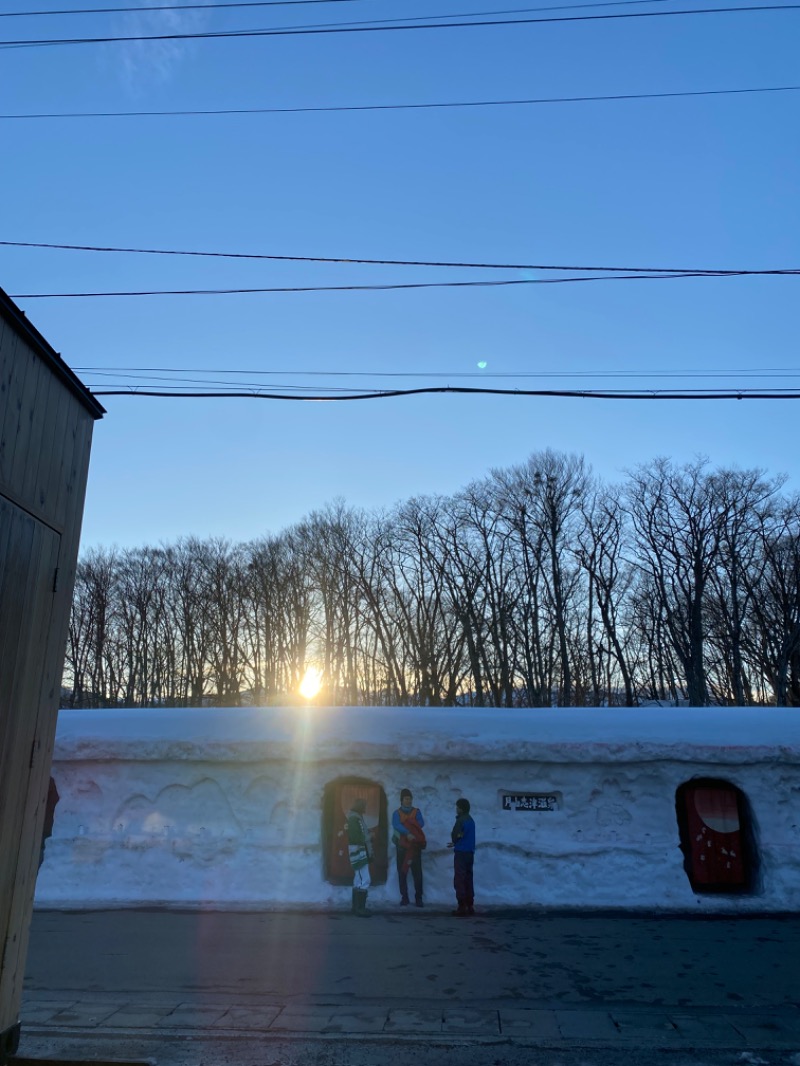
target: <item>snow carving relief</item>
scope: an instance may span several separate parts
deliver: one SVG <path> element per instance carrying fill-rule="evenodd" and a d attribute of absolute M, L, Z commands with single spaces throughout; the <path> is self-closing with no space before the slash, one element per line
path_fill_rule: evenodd
<path fill-rule="evenodd" d="M 633 817 L 628 809 L 619 804 L 610 804 L 596 807 L 596 817 L 597 825 L 603 828 L 607 828 L 622 827 L 631 822 Z"/>
<path fill-rule="evenodd" d="M 628 805 L 633 801 L 633 793 L 628 789 L 622 789 L 616 779 L 607 779 L 602 782 L 602 787 L 594 789 L 590 796 L 590 805 L 595 811 L 595 823 L 601 837 L 607 836 L 616 841 L 618 834 L 614 831 L 626 829 L 634 820 Z"/>
<path fill-rule="evenodd" d="M 143 794 L 133 795 L 124 802 L 113 817 L 113 830 L 116 836 L 124 838 L 123 846 L 135 848 L 150 845 L 160 839 L 181 859 L 189 858 L 204 865 L 235 851 L 242 836 L 242 828 L 219 784 L 211 779 L 205 778 L 192 785 L 171 784 L 161 789 L 153 799 Z"/>

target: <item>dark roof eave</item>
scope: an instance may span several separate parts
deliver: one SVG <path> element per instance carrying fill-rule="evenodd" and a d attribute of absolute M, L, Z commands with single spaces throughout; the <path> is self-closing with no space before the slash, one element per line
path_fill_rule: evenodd
<path fill-rule="evenodd" d="M 0 290 L 0 315 L 36 352 L 50 367 L 51 369 L 80 401 L 91 414 L 94 419 L 100 419 L 106 413 L 105 409 L 28 319 L 25 314 L 1 288 Z"/>

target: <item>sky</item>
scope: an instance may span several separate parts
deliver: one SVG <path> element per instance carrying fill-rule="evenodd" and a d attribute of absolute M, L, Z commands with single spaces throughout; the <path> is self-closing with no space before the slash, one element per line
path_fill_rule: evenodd
<path fill-rule="evenodd" d="M 800 86 L 797 57 L 800 11 L 786 10 L 377 32 L 2 48 L 0 130 L 6 136 L 0 172 L 2 241 L 313 257 L 507 264 L 764 270 L 799 268 L 800 91 L 501 106 L 295 113 L 11 119 L 10 115 L 423 104 Z M 183 371 L 187 383 L 232 381 L 297 395 L 437 385 L 544 389 L 791 388 L 799 387 L 797 276 L 694 278 L 434 289 L 38 299 L 36 293 L 397 284 L 553 278 L 556 272 L 366 265 L 101 253 L 0 245 L 0 284 L 90 388 L 176 384 L 166 369 Z M 582 455 L 605 483 L 657 455 L 788 474 L 787 491 L 800 490 L 795 400 L 643 401 L 444 394 L 332 403 L 245 399 L 163 399 L 129 395 L 100 398 L 108 413 L 95 429 L 81 547 L 155 544 L 190 535 L 243 541 L 278 532 L 338 497 L 356 507 L 383 508 L 416 495 L 448 493 L 545 448 Z M 91 15 L 16 17 L 20 0 L 0 0 L 0 42 L 299 26 L 506 11 L 483 19 L 546 18 L 553 10 L 493 7 L 485 0 L 354 0 L 231 9 L 186 10 L 99 12 L 126 4 L 84 0 Z M 627 14 L 728 6 L 724 1 L 655 0 L 568 8 L 561 15 Z M 34 8 L 70 8 L 69 0 L 45 0 Z"/>

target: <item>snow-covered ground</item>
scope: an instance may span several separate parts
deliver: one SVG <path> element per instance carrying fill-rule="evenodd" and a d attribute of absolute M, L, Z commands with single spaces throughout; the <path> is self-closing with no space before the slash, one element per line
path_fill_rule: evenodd
<path fill-rule="evenodd" d="M 481 905 L 595 907 L 740 912 L 800 909 L 800 713 L 792 709 L 684 708 L 511 710 L 293 707 L 287 708 L 61 711 L 53 769 L 61 798 L 37 887 L 37 906 L 151 905 L 232 907 L 349 906 L 350 890 L 325 879 L 323 815 L 325 788 L 348 776 L 369 780 L 385 792 L 389 815 L 398 804 L 401 787 L 410 787 L 426 819 L 425 894 L 427 904 L 449 905 L 452 900 L 452 852 L 446 849 L 458 796 L 469 797 L 477 827 L 476 900 Z M 695 895 L 686 876 L 676 814 L 676 789 L 685 782 L 699 777 L 721 779 L 739 788 L 749 800 L 761 868 L 753 894 Z M 387 884 L 371 890 L 370 903 L 394 907 L 398 897 L 391 853 Z M 367 820 L 378 821 L 377 804 Z"/>

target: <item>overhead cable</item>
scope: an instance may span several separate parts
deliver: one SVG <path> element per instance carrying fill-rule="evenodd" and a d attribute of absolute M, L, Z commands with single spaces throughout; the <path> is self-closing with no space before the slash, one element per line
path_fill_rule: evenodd
<path fill-rule="evenodd" d="M 33 47 L 63 45 L 83 45 L 155 41 L 237 39 L 338 34 L 398 32 L 466 28 L 509 26 L 631 19 L 664 18 L 698 15 L 716 15 L 736 13 L 761 13 L 799 10 L 800 4 L 771 4 L 687 9 L 667 11 L 619 12 L 590 15 L 551 16 L 543 18 L 501 19 L 428 23 L 412 23 L 401 25 L 374 25 L 302 27 L 288 28 L 273 27 L 247 30 L 181 32 L 172 33 L 112 35 L 97 37 L 53 38 L 0 40 L 0 47 Z"/>
<path fill-rule="evenodd" d="M 228 0 L 224 2 L 150 5 L 144 8 L 140 6 L 122 6 L 105 8 L 55 9 L 41 10 L 0 12 L 0 17 L 65 16 L 129 13 L 148 14 L 154 12 L 250 8 L 256 8 L 318 4 L 331 4 L 361 2 L 361 0 Z"/>
<path fill-rule="evenodd" d="M 233 375 L 314 377 L 429 378 L 529 379 L 534 378 L 717 378 L 748 376 L 753 377 L 800 377 L 800 368 L 741 368 L 734 370 L 705 370 L 693 368 L 685 370 L 609 370 L 504 372 L 482 371 L 478 372 L 426 371 L 384 371 L 276 370 L 213 368 L 74 366 L 76 372 L 97 374 L 101 376 L 144 374 L 220 374 Z M 186 378 L 173 378 L 179 381 Z"/>
<path fill-rule="evenodd" d="M 645 93 L 614 94 L 511 99 L 362 105 L 248 108 L 199 109 L 144 111 L 0 113 L 0 120 L 70 119 L 153 117 L 224 116 L 385 111 L 482 108 L 508 106 L 523 106 L 599 102 L 614 102 L 679 98 L 794 92 L 800 90 L 800 85 L 785 86 Z"/>
<path fill-rule="evenodd" d="M 174 394 L 182 394 L 188 391 L 217 392 L 225 395 L 244 392 L 253 393 L 267 392 L 274 393 L 290 392 L 296 394 L 312 393 L 330 395 L 351 393 L 355 390 L 365 392 L 385 392 L 387 387 L 368 382 L 359 385 L 327 384 L 317 381 L 307 384 L 282 382 L 242 381 L 233 382 L 211 377 L 171 377 L 155 374 L 144 375 L 94 372 L 83 376 L 84 384 L 92 391 L 100 387 L 113 390 L 126 391 L 154 390 Z M 798 391 L 797 385 L 790 387 L 771 384 L 755 386 L 744 382 L 754 380 L 754 376 L 731 374 L 701 375 L 700 378 L 739 378 L 739 382 L 730 385 L 700 386 L 678 382 L 669 389 L 652 387 L 644 384 L 615 390 L 625 392 L 656 392 L 681 390 L 704 394 L 710 391 L 723 391 L 727 393 L 751 392 L 765 390 L 778 393 Z M 434 377 L 443 378 L 449 383 L 466 379 L 482 379 L 485 383 L 493 380 L 532 377 L 555 379 L 583 378 L 596 379 L 620 377 L 630 380 L 663 377 L 692 379 L 692 375 L 605 374 L 601 373 L 565 374 L 551 372 L 535 375 L 454 373 L 434 375 L 419 374 L 395 375 L 421 379 Z M 579 390 L 583 392 L 609 388 L 598 384 L 587 384 Z M 394 375 L 374 375 L 363 373 L 352 377 L 369 378 Z M 770 375 L 755 375 L 758 379 L 773 377 Z M 784 380 L 784 375 L 773 375 L 778 380 Z M 518 391 L 505 386 L 509 394 Z M 328 376 L 321 372 L 317 377 L 324 378 Z M 798 378 L 796 373 L 788 377 Z"/>
<path fill-rule="evenodd" d="M 394 291 L 428 289 L 526 286 L 533 285 L 555 285 L 586 282 L 618 281 L 669 280 L 692 278 L 724 278 L 747 275 L 751 276 L 763 274 L 793 276 L 800 274 L 800 270 L 760 272 L 727 272 L 719 274 L 691 272 L 668 274 L 593 275 L 586 277 L 571 277 L 433 282 L 424 282 L 314 286 L 287 286 L 240 288 L 216 288 L 173 290 L 147 290 L 23 293 L 11 294 L 13 299 L 99 298 L 110 297 L 192 296 L 271 294 L 330 292 Z"/>
<path fill-rule="evenodd" d="M 345 401 L 374 400 L 435 394 L 466 395 L 488 395 L 547 398 L 571 398 L 617 400 L 740 400 L 750 399 L 771 400 L 800 400 L 800 391 L 774 390 L 767 392 L 746 389 L 717 392 L 704 391 L 670 392 L 658 390 L 643 391 L 555 390 L 532 390 L 485 388 L 474 388 L 462 386 L 435 386 L 418 388 L 375 391 L 342 395 L 301 395 L 260 391 L 240 392 L 197 391 L 173 392 L 132 387 L 126 389 L 104 390 L 92 390 L 94 397 L 119 396 L 152 397 L 191 399 L 207 399 L 230 398 L 332 403 Z"/>
<path fill-rule="evenodd" d="M 775 268 L 763 270 L 738 268 L 659 267 L 648 266 L 586 265 L 545 264 L 439 260 L 404 260 L 400 259 L 282 255 L 278 254 L 142 248 L 138 247 L 104 246 L 5 240 L 0 239 L 0 246 L 49 250 L 59 250 L 98 253 L 177 256 L 307 263 L 424 267 L 464 269 L 491 269 L 563 272 L 647 274 L 732 276 L 755 275 L 793 275 L 800 272 L 800 268 Z"/>
<path fill-rule="evenodd" d="M 288 6 L 327 3 L 344 3 L 361 2 L 361 0 L 251 0 L 247 2 L 232 0 L 232 2 L 169 4 L 127 7 L 66 9 L 0 12 L 0 17 L 60 16 L 129 13 L 146 14 L 163 11 L 219 10 L 257 7 Z M 469 18 L 490 15 L 583 8 L 636 5 L 671 2 L 673 0 L 589 0 L 589 2 L 552 5 L 544 7 L 524 8 L 424 16 L 376 20 L 359 20 L 358 24 L 384 22 L 405 22 L 449 18 Z"/>
<path fill-rule="evenodd" d="M 397 291 L 427 289 L 527 286 L 532 285 L 555 285 L 586 282 L 621 281 L 666 280 L 742 276 L 731 271 L 723 274 L 688 273 L 670 274 L 595 275 L 587 277 L 571 277 L 432 282 L 423 282 L 318 286 L 296 286 L 237 288 L 216 288 L 173 290 L 146 290 L 22 293 L 11 294 L 12 299 L 102 298 L 110 297 L 194 296 L 272 294 L 327 292 Z M 772 274 L 778 273 L 790 276 L 800 274 L 799 270 L 766 272 Z"/>

